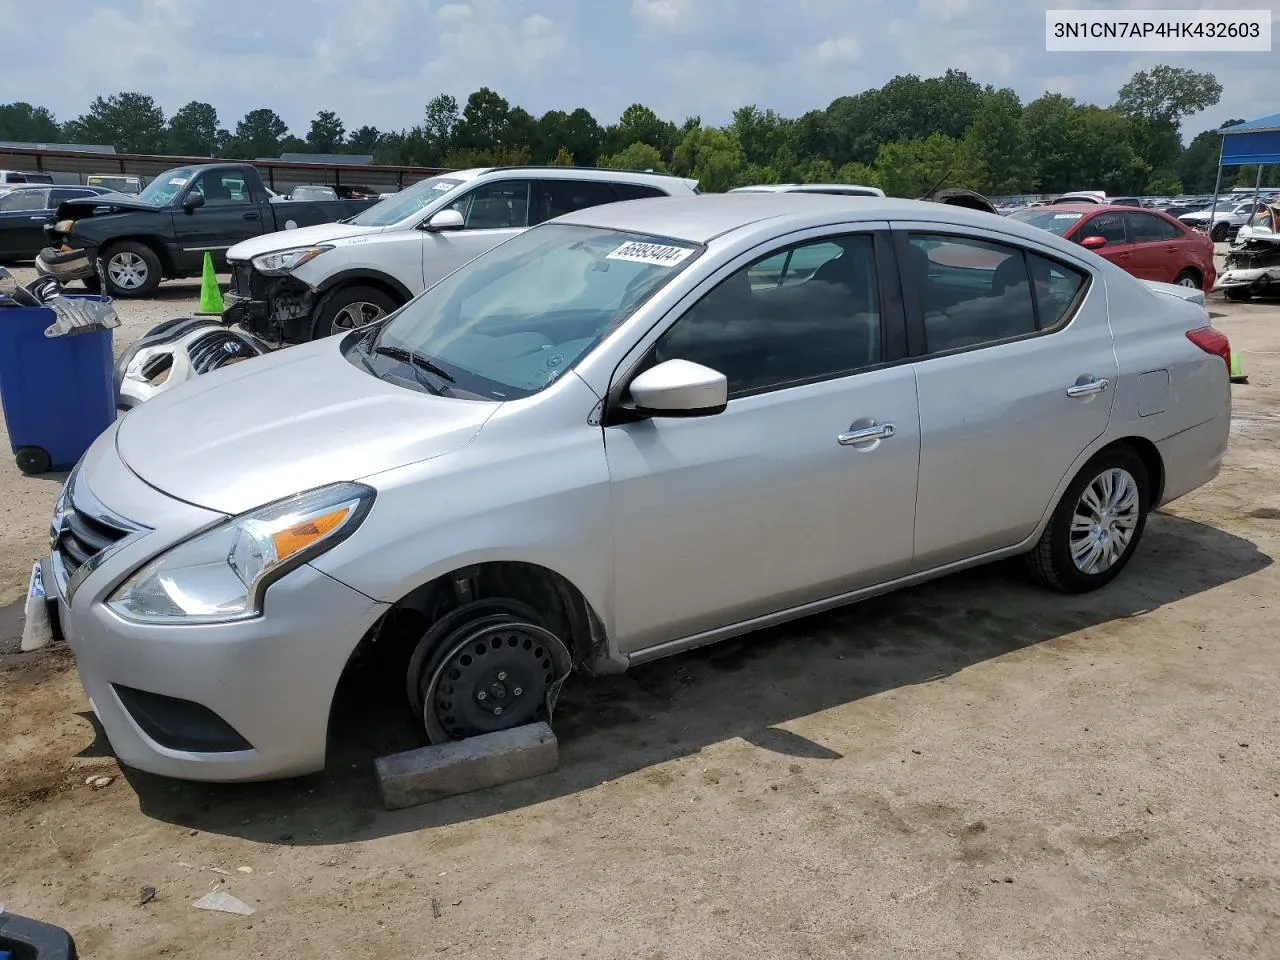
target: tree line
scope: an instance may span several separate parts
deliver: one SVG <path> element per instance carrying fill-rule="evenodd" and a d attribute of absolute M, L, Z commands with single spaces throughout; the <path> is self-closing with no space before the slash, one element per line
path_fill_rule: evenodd
<path fill-rule="evenodd" d="M 1115 103 L 1104 108 L 1052 92 L 1024 104 L 1013 90 L 980 84 L 961 71 L 948 69 L 942 77 L 896 76 L 879 88 L 836 98 L 826 107 L 793 118 L 751 105 L 737 109 L 725 127 L 707 126 L 695 115 L 678 124 L 637 103 L 626 108 L 616 122 L 603 125 L 584 108 L 534 115 L 486 87 L 472 93 L 463 105 L 446 93 L 429 100 L 420 123 L 394 132 L 367 125 L 349 131 L 334 111 L 320 111 L 301 138 L 269 107 L 252 110 L 227 130 L 211 103 L 192 101 L 167 118 L 152 96 L 132 91 L 96 97 L 82 116 L 60 123 L 48 109 L 22 102 L 0 104 L 0 140 L 110 144 L 122 152 L 262 160 L 288 153 L 371 154 L 375 163 L 448 168 L 527 163 L 650 169 L 695 177 L 711 192 L 758 182 L 843 182 L 878 186 L 894 196 L 920 196 L 936 185 L 969 187 L 990 195 L 1061 192 L 1072 189 L 1102 189 L 1113 194 L 1204 193 L 1214 188 L 1219 136 L 1207 130 L 1183 147 L 1180 124 L 1188 116 L 1218 103 L 1223 88 L 1213 75 L 1164 65 L 1136 73 L 1119 91 Z M 1223 183 L 1253 185 L 1254 169 L 1227 170 Z M 1267 185 L 1280 183 L 1273 167 Z"/>

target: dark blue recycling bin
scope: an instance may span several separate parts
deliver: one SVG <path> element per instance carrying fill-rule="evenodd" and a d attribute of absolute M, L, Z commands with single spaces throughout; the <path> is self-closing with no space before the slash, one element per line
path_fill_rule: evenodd
<path fill-rule="evenodd" d="M 112 330 L 100 328 L 56 337 L 46 337 L 45 330 L 58 319 L 54 311 L 46 307 L 0 307 L 0 396 L 11 447 L 20 470 L 32 474 L 73 467 L 95 439 L 114 422 L 116 412 L 113 377 Z"/>

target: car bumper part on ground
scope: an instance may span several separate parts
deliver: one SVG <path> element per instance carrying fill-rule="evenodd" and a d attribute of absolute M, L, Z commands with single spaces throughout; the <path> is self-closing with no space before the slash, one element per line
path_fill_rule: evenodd
<path fill-rule="evenodd" d="M 36 258 L 36 268 L 40 273 L 52 276 L 61 283 L 90 278 L 96 275 L 96 251 L 85 248 L 66 251 L 45 247 Z"/>
<path fill-rule="evenodd" d="M 56 605 L 56 625 L 75 653 L 82 684 L 120 762 L 151 773 L 191 780 L 226 781 L 278 778 L 314 772 L 324 766 L 329 713 L 337 681 L 358 641 L 386 607 L 306 564 L 268 588 L 263 616 L 234 623 L 169 626 L 126 622 L 104 604 L 119 582 L 148 558 L 220 516 L 167 497 L 134 477 L 114 453 L 114 430 L 90 451 L 72 483 L 72 506 L 93 514 L 144 517 L 155 527 L 125 538 L 72 590 L 68 589 L 64 565 L 56 554 L 43 562 L 54 574 L 46 587 Z M 95 480 L 92 493 L 82 479 L 87 474 Z"/>
<path fill-rule="evenodd" d="M 1213 289 L 1247 288 L 1254 290 L 1259 290 L 1272 285 L 1280 285 L 1280 266 L 1264 268 L 1227 270 L 1219 277 Z"/>

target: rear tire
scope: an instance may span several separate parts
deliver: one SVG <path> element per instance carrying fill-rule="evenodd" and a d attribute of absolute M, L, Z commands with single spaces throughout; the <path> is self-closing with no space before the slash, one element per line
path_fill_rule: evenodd
<path fill-rule="evenodd" d="M 373 287 L 361 285 L 354 285 L 338 290 L 323 301 L 316 315 L 311 333 L 311 339 L 316 340 L 335 334 L 346 333 L 375 322 L 402 305 L 383 291 Z"/>
<path fill-rule="evenodd" d="M 1232 287 L 1224 289 L 1224 293 L 1227 299 L 1237 302 L 1246 302 L 1252 299 L 1252 291 L 1247 287 Z"/>
<path fill-rule="evenodd" d="M 1081 593 L 1099 589 L 1113 580 L 1126 567 L 1143 535 L 1150 508 L 1150 479 L 1144 462 L 1131 448 L 1122 445 L 1106 449 L 1089 461 L 1067 488 L 1035 548 L 1024 557 L 1028 573 L 1037 583 L 1065 593 Z"/>
<path fill-rule="evenodd" d="M 1173 284 L 1201 290 L 1202 286 L 1201 278 L 1195 270 L 1187 269 L 1179 273 L 1174 279 Z"/>

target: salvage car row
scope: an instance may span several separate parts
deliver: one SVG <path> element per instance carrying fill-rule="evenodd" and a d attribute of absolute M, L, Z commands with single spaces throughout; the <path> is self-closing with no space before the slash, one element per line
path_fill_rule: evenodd
<path fill-rule="evenodd" d="M 557 176 L 510 172 L 426 188 L 405 217 L 339 237 L 278 234 L 237 264 L 302 268 L 361 256 L 380 241 L 406 248 L 421 294 L 345 332 L 217 370 L 142 403 L 96 441 L 62 489 L 43 572 L 56 617 L 115 752 L 125 764 L 180 778 L 234 780 L 302 774 L 323 767 L 333 691 L 353 655 L 378 645 L 402 651 L 398 680 L 426 738 L 437 743 L 544 719 L 569 672 L 610 672 L 976 564 L 1019 555 L 1034 579 L 1062 591 L 1096 590 L 1118 576 L 1137 548 L 1150 511 L 1216 476 L 1229 433 L 1228 340 L 1210 325 L 1202 289 L 1140 281 L 1078 243 L 1032 225 L 939 203 L 772 192 L 582 204 L 545 223 L 533 205 L 568 192 Z M 476 236 L 500 235 L 436 283 L 434 253 L 465 234 L 471 217 Z"/>

